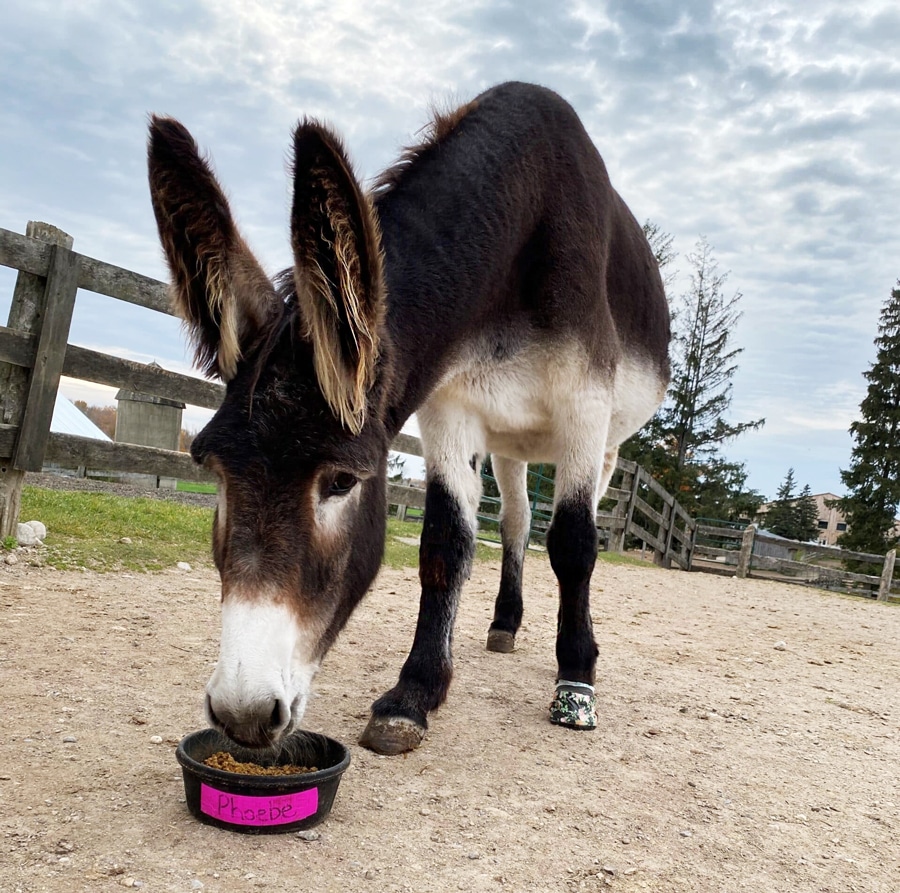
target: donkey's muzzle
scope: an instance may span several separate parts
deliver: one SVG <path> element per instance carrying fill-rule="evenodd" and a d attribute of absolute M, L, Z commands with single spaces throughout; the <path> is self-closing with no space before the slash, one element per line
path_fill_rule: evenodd
<path fill-rule="evenodd" d="M 291 708 L 284 700 L 278 697 L 263 698 L 251 703 L 235 708 L 223 702 L 217 704 L 209 693 L 206 699 L 206 710 L 210 724 L 240 745 L 252 748 L 266 748 L 277 744 L 285 734 L 291 730 Z"/>

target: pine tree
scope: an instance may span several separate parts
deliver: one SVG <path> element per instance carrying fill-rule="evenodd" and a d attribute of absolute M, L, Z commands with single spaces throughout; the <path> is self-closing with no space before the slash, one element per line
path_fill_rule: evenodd
<path fill-rule="evenodd" d="M 850 492 L 835 502 L 847 519 L 848 529 L 838 544 L 850 550 L 883 554 L 898 545 L 898 537 L 894 529 L 897 507 L 900 502 L 900 376 L 900 288 L 894 288 L 881 313 L 878 329 L 876 362 L 863 374 L 868 382 L 867 393 L 860 405 L 861 418 L 850 425 L 850 432 L 854 442 L 849 469 L 841 471 L 841 480 Z"/>
<path fill-rule="evenodd" d="M 673 372 L 668 404 L 662 413 L 663 424 L 675 438 L 676 468 L 683 469 L 687 463 L 715 453 L 722 444 L 748 430 L 756 430 L 764 424 L 765 419 L 733 424 L 724 419 L 732 400 L 733 377 L 738 369 L 736 359 L 744 350 L 731 346 L 731 337 L 742 314 L 736 309 L 741 295 L 739 291 L 729 298 L 722 294 L 727 275 L 719 273 L 708 242 L 702 237 L 688 259 L 694 267 L 690 291 L 681 299 L 680 322 L 673 344 Z"/>
<path fill-rule="evenodd" d="M 805 543 L 816 539 L 818 534 L 818 506 L 812 494 L 810 486 L 806 484 L 802 489 L 794 506 L 796 522 L 795 534 L 792 538 Z"/>
<path fill-rule="evenodd" d="M 784 480 L 777 490 L 776 497 L 765 516 L 764 525 L 767 530 L 779 536 L 794 540 L 797 527 L 797 515 L 795 507 L 796 497 L 794 491 L 795 486 L 794 469 L 790 467 Z"/>

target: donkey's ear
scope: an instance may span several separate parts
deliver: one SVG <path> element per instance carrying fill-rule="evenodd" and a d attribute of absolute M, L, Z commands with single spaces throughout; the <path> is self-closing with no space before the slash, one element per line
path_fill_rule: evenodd
<path fill-rule="evenodd" d="M 195 348 L 196 362 L 207 375 L 217 375 L 226 382 L 234 376 L 242 351 L 254 338 L 278 304 L 272 284 L 238 232 L 222 190 L 187 129 L 173 118 L 151 117 L 148 152 L 150 192 L 159 232 L 172 279 L 175 310 L 185 321 Z"/>
<path fill-rule="evenodd" d="M 374 381 L 385 302 L 379 224 L 372 204 L 357 182 L 340 141 L 331 131 L 314 121 L 300 123 L 294 135 L 294 192 L 291 223 L 295 286 L 307 336 L 312 341 L 315 370 L 321 391 L 338 420 L 353 433 L 359 433 L 365 421 L 368 392 Z"/>

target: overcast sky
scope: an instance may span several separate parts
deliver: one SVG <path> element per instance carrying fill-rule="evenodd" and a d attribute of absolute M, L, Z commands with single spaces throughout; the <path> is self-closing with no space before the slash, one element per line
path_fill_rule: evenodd
<path fill-rule="evenodd" d="M 771 497 L 789 467 L 816 492 L 842 492 L 838 469 L 849 464 L 851 441 L 847 432 L 866 388 L 862 373 L 873 360 L 878 313 L 900 275 L 900 61 L 900 7 L 895 0 L 744 2 L 468 0 L 315 0 L 200 0 L 194 3 L 87 0 L 13 0 L 5 4 L 0 36 L 0 227 L 22 232 L 29 218 L 50 222 L 73 234 L 77 251 L 159 278 L 166 278 L 146 186 L 146 118 L 150 111 L 175 115 L 209 149 L 245 235 L 270 273 L 288 265 L 286 154 L 292 126 L 302 114 L 323 117 L 342 131 L 361 176 L 374 177 L 428 120 L 428 106 L 466 100 L 494 83 L 516 78 L 551 86 L 572 102 L 604 157 L 614 184 L 640 221 L 650 219 L 674 237 L 679 272 L 672 293 L 686 289 L 687 255 L 701 235 L 708 239 L 729 293 L 741 292 L 743 317 L 733 336 L 743 349 L 730 417 L 734 422 L 766 417 L 766 426 L 729 444 L 727 457 L 747 463 L 750 485 Z M 177 321 L 105 298 L 79 295 L 71 342 L 186 372 L 190 361 Z M 65 382 L 64 393 L 103 404 L 114 391 Z M 6 320 L 13 275 L 0 267 L 0 319 Z M 200 425 L 201 413 L 188 411 L 186 423 Z"/>

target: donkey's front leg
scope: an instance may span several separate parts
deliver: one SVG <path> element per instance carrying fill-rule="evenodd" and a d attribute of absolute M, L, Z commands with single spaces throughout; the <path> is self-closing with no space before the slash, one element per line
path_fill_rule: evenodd
<path fill-rule="evenodd" d="M 556 650 L 558 669 L 556 692 L 550 708 L 550 722 L 576 729 L 592 729 L 597 726 L 594 683 L 598 649 L 594 638 L 590 607 L 590 583 L 598 552 L 598 538 L 596 526 L 596 507 L 601 491 L 608 484 L 617 450 L 602 451 L 596 447 L 588 452 L 580 444 L 557 467 L 554 513 L 547 539 L 547 550 L 559 587 L 559 605 Z M 606 433 L 604 427 L 593 442 L 600 444 Z M 597 463 L 595 456 L 604 452 L 603 459 Z"/>
<path fill-rule="evenodd" d="M 422 588 L 418 620 L 412 649 L 401 671 L 398 684 L 374 703 L 370 720 L 360 739 L 360 744 L 382 754 L 396 754 L 417 748 L 427 730 L 427 714 L 444 702 L 452 677 L 452 635 L 461 589 L 469 575 L 475 547 L 474 512 L 467 498 L 456 495 L 441 476 L 433 476 L 427 484 L 425 513 L 420 548 L 420 579 Z M 465 466 L 469 475 L 478 473 Z"/>

